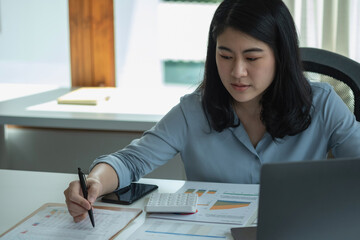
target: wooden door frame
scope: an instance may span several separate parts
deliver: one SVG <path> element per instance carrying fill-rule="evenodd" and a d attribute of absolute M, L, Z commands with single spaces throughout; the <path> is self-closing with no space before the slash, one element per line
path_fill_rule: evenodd
<path fill-rule="evenodd" d="M 71 84 L 73 87 L 86 86 L 93 86 L 97 87 L 102 86 L 115 86 L 115 67 L 114 34 L 114 13 L 113 0 L 68 0 L 69 6 L 70 47 L 71 69 Z"/>

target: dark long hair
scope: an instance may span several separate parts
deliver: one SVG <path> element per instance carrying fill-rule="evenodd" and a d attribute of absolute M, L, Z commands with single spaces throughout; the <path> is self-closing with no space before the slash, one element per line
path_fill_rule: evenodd
<path fill-rule="evenodd" d="M 273 50 L 276 63 L 275 76 L 271 85 L 265 91 L 260 102 L 262 106 L 261 119 L 265 126 L 268 133 L 274 138 L 282 138 L 288 135 L 294 135 L 306 129 L 311 124 L 312 91 L 309 83 L 304 76 L 300 58 L 298 38 L 294 22 L 290 13 L 284 3 L 280 0 L 224 0 L 217 9 L 213 17 L 209 30 L 207 54 L 205 65 L 204 79 L 197 89 L 202 91 L 202 102 L 205 113 L 212 128 L 221 133 L 225 128 L 238 126 L 232 106 L 233 99 L 222 84 L 218 71 L 215 58 L 217 37 L 224 31 L 226 27 L 231 27 L 255 38 L 265 43 Z"/>

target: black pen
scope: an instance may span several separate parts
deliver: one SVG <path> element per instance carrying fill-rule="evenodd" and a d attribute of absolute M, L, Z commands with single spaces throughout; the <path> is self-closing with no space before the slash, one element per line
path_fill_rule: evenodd
<path fill-rule="evenodd" d="M 86 183 L 85 176 L 83 172 L 82 173 L 81 168 L 78 168 L 78 172 L 80 183 L 84 198 L 87 200 L 88 195 Z M 93 212 L 91 208 L 89 211 L 88 209 L 88 213 L 93 227 L 95 227 L 94 217 L 93 216 Z"/>

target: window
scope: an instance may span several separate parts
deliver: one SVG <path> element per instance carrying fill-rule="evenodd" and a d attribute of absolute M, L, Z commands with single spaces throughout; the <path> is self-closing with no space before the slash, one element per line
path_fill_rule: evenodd
<path fill-rule="evenodd" d="M 114 2 L 116 67 L 116 72 L 117 86 L 121 87 L 132 88 L 138 87 L 164 90 L 177 89 L 180 96 L 195 89 L 203 76 L 203 67 L 206 54 L 208 31 L 213 14 L 218 5 L 218 1 L 193 2 L 175 1 L 143 0 L 123 0 Z"/>

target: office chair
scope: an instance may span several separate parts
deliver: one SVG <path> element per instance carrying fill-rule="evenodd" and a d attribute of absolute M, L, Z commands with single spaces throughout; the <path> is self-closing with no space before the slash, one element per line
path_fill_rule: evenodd
<path fill-rule="evenodd" d="M 305 76 L 311 81 L 329 82 L 334 88 L 337 93 L 343 100 L 354 114 L 357 120 L 360 121 L 360 63 L 359 63 L 339 54 L 322 49 L 312 48 L 300 48 L 300 56 L 302 60 Z"/>

